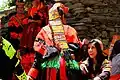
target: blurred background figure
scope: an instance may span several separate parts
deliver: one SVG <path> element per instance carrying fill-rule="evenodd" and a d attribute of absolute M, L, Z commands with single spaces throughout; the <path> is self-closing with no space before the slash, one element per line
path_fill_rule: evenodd
<path fill-rule="evenodd" d="M 25 17 L 24 10 L 24 4 L 23 0 L 20 0 L 16 1 L 16 14 L 11 16 L 8 22 L 8 26 L 9 36 L 10 34 L 9 40 L 16 50 L 20 49 L 19 48 L 20 42 L 20 40 L 22 36 L 22 32 L 24 27 L 22 22 Z"/>
<path fill-rule="evenodd" d="M 111 76 L 110 80 L 119 80 L 120 78 L 120 40 L 117 40 L 114 45 L 110 56 L 110 60 L 112 61 L 112 67 Z"/>
<path fill-rule="evenodd" d="M 24 19 L 24 22 L 23 20 L 25 27 L 23 31 L 23 34 L 26 34 L 24 35 L 23 36 L 20 43 L 21 48 L 28 48 L 29 50 L 33 50 L 32 46 L 33 48 L 33 43 L 35 39 L 36 36 L 43 26 L 47 25 L 48 17 L 48 13 L 47 12 L 48 10 L 44 2 L 44 0 L 32 0 L 32 6 L 29 10 L 28 8 L 28 18 Z"/>
<path fill-rule="evenodd" d="M 108 55 L 108 59 L 110 56 L 114 45 L 117 40 L 120 40 L 120 35 L 118 34 L 114 34 L 111 39 L 109 46 L 110 47 L 102 51 L 107 55 Z"/>
<path fill-rule="evenodd" d="M 22 35 L 23 34 L 20 41 L 20 47 L 19 51 L 22 59 L 21 58 L 21 63 L 24 68 L 27 74 L 32 65 L 34 60 L 34 53 L 35 53 L 33 49 L 33 44 L 36 36 L 43 26 L 47 25 L 48 17 L 47 11 L 48 11 L 47 7 L 44 2 L 44 0 L 32 0 L 32 7 L 31 7 L 27 9 L 28 13 L 27 18 L 26 17 L 23 21 L 24 27 L 23 31 Z"/>
<path fill-rule="evenodd" d="M 13 80 L 13 73 L 16 75 L 19 80 L 26 80 L 26 74 L 23 69 L 20 63 L 20 61 L 17 57 L 16 55 L 16 51 L 13 46 L 12 46 L 10 42 L 9 42 L 1 36 L 2 33 L 0 32 L 0 65 L 1 63 L 0 68 L 0 79 L 3 80 Z"/>
<path fill-rule="evenodd" d="M 80 60 L 78 61 L 84 61 L 88 56 L 88 49 L 87 51 L 88 48 L 87 47 L 90 40 L 89 38 L 84 38 L 82 41 L 82 45 L 80 51 L 80 55 L 79 53 Z"/>

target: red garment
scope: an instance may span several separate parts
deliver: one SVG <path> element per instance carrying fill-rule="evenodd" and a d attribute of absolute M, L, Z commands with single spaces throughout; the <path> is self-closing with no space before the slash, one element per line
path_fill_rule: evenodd
<path fill-rule="evenodd" d="M 14 30 L 10 31 L 10 37 L 14 39 L 18 39 L 19 37 L 19 40 L 22 36 L 22 30 L 20 32 L 16 32 L 19 31 L 20 27 L 22 29 L 23 27 L 23 23 L 22 22 L 25 17 L 25 15 L 23 14 L 17 14 L 13 16 L 9 19 L 8 26 L 9 27 L 13 29 Z M 22 25 L 22 26 L 21 27 L 21 25 Z"/>
<path fill-rule="evenodd" d="M 40 4 L 37 8 L 33 7 L 31 9 L 30 8 L 28 12 L 29 18 L 24 19 L 24 21 L 23 21 L 25 25 L 25 27 L 23 31 L 23 36 L 20 42 L 20 46 L 23 47 L 25 47 L 31 49 L 33 47 L 33 43 L 36 36 L 41 29 L 42 27 L 46 25 L 48 20 L 47 19 L 47 7 L 42 5 L 40 8 Z M 34 16 L 35 14 L 39 15 L 37 16 L 41 18 L 39 19 L 35 20 L 37 19 L 34 20 Z M 36 21 L 39 21 L 37 22 L 30 22 L 27 20 L 31 20 L 30 19 Z"/>
<path fill-rule="evenodd" d="M 27 75 L 34 61 L 34 53 L 30 52 L 32 53 L 27 53 L 21 56 L 22 60 L 21 58 L 21 64 L 23 67 Z"/>
<path fill-rule="evenodd" d="M 39 39 L 41 39 L 44 40 L 46 45 L 48 45 L 48 46 L 53 46 L 55 44 L 53 43 L 52 33 L 50 28 L 49 25 L 45 26 L 43 29 L 41 29 L 41 31 L 38 33 L 38 35 L 36 36 L 36 39 L 40 38 Z M 77 36 L 77 33 L 76 30 L 68 25 L 64 25 L 63 27 L 64 27 L 64 31 L 65 31 L 65 36 L 68 43 L 79 43 L 79 40 Z M 43 55 L 43 53 L 41 53 L 41 51 L 40 51 L 41 49 L 37 49 L 38 47 L 35 47 L 39 53 L 40 52 L 40 53 Z M 57 44 L 56 44 L 56 47 L 58 47 Z M 56 43 L 57 43 L 57 42 Z"/>
<path fill-rule="evenodd" d="M 64 59 L 63 56 L 60 60 L 60 80 L 68 80 L 66 74 L 66 64 Z"/>
<path fill-rule="evenodd" d="M 118 74 L 110 76 L 110 79 L 108 80 L 120 80 L 120 74 Z"/>
<path fill-rule="evenodd" d="M 26 73 L 28 73 L 28 71 L 29 71 L 31 67 L 33 62 L 34 62 L 34 55 L 33 55 L 34 53 L 32 49 L 33 47 L 33 43 L 36 36 L 41 29 L 41 27 L 46 25 L 47 23 L 46 24 L 47 18 L 47 7 L 43 6 L 44 5 L 40 6 L 40 5 L 36 8 L 33 7 L 28 10 L 28 18 L 24 19 L 23 22 L 24 24 L 23 35 L 20 42 L 20 46 L 21 50 L 28 49 L 28 51 L 27 51 L 23 54 L 21 64 L 22 64 L 24 69 L 25 69 Z M 40 22 L 29 22 L 30 18 L 32 20 L 34 16 L 34 14 L 36 14 L 41 18 L 34 21 L 40 20 L 38 21 Z"/>
<path fill-rule="evenodd" d="M 45 41 L 45 44 L 49 46 L 53 46 L 54 45 L 52 35 L 52 33 L 49 25 L 48 25 L 44 27 L 43 27 L 36 37 L 36 40 L 40 39 Z M 79 39 L 78 39 L 76 30 L 68 25 L 63 25 L 65 33 L 65 36 L 68 43 L 79 43 Z M 67 80 L 66 71 L 66 64 L 64 59 L 62 57 L 60 60 L 60 73 L 59 77 L 60 75 L 60 80 Z M 46 75 L 47 79 L 45 80 L 56 80 L 56 78 L 57 70 L 53 68 L 47 68 L 47 73 L 46 71 L 47 74 Z M 39 46 L 35 46 L 33 47 L 37 49 L 34 50 L 40 53 L 42 53 L 39 55 L 43 54 L 41 55 L 44 55 L 41 50 L 41 48 L 42 48 L 44 47 L 40 45 L 42 45 L 41 43 Z M 32 74 L 34 73 L 30 71 L 28 72 L 30 73 L 29 76 L 33 76 L 36 77 L 33 75 Z M 37 44 L 37 43 L 40 44 L 38 42 L 34 43 Z M 34 67 L 32 67 L 36 69 L 38 68 Z M 57 44 L 56 47 L 58 48 Z M 51 75 L 51 77 L 48 76 Z M 39 72 L 41 72 L 40 70 Z M 37 77 L 37 75 L 35 76 Z M 53 77 L 54 75 L 54 79 Z"/>

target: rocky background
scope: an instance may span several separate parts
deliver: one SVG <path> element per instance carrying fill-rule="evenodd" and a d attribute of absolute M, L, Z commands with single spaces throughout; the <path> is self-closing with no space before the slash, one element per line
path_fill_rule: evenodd
<path fill-rule="evenodd" d="M 112 36 L 112 35 L 117 33 L 118 35 L 120 32 L 120 0 L 65 0 L 65 6 L 66 4 L 69 8 L 69 12 L 66 17 L 67 21 L 67 23 L 76 29 L 78 33 L 78 35 L 81 40 L 84 38 L 96 38 L 101 39 L 105 46 L 105 48 L 109 46 Z"/>

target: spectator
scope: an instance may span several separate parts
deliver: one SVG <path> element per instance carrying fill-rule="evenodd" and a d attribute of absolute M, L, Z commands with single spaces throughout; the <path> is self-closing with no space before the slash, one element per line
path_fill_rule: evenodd
<path fill-rule="evenodd" d="M 83 76 L 83 80 L 93 79 L 94 80 L 104 80 L 109 79 L 110 75 L 111 68 L 110 63 L 111 62 L 106 59 L 106 56 L 103 55 L 102 51 L 103 49 L 103 45 L 101 41 L 97 39 L 94 39 L 90 41 L 88 45 L 88 50 L 87 48 L 89 57 L 84 61 L 80 64 L 80 69 L 82 70 L 84 78 Z"/>
<path fill-rule="evenodd" d="M 120 78 L 120 40 L 117 40 L 114 45 L 112 51 L 111 55 L 110 56 L 110 60 L 112 61 L 112 65 L 111 76 L 110 80 L 114 80 L 112 79 L 117 80 L 119 80 Z"/>

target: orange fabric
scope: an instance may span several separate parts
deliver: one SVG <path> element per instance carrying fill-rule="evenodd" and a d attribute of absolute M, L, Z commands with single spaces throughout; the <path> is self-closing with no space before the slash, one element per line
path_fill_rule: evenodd
<path fill-rule="evenodd" d="M 120 40 L 120 35 L 116 34 L 112 36 L 112 40 L 110 44 L 110 47 L 102 51 L 107 55 L 110 55 L 111 53 L 109 49 L 111 49 L 111 47 L 113 47 L 116 41 L 119 40 Z"/>
<path fill-rule="evenodd" d="M 113 35 L 112 40 L 111 44 L 112 43 L 113 44 L 118 40 L 120 40 L 120 35 Z"/>
<path fill-rule="evenodd" d="M 32 7 L 30 12 L 30 16 L 34 17 L 32 16 L 37 12 L 37 8 L 33 7 Z"/>
<path fill-rule="evenodd" d="M 49 25 L 46 26 L 42 29 L 41 30 L 36 37 L 37 38 L 39 38 L 45 41 L 46 45 L 51 46 L 55 45 L 53 43 L 52 33 L 49 27 Z M 75 35 L 77 34 L 74 28 L 71 27 L 67 25 L 62 26 L 64 27 L 65 35 L 66 39 L 68 43 L 70 42 L 75 43 L 79 43 L 78 37 Z M 56 47 L 58 47 L 57 44 Z M 40 51 L 39 49 L 38 51 Z"/>
<path fill-rule="evenodd" d="M 116 74 L 116 75 L 111 76 L 109 80 L 120 80 L 120 74 Z"/>
<path fill-rule="evenodd" d="M 31 17 L 32 20 L 34 14 L 37 13 L 38 15 L 39 17 L 40 15 L 40 20 L 33 20 L 33 22 L 29 22 L 28 20 L 30 19 L 28 18 L 24 19 L 23 23 L 24 21 L 24 25 L 25 23 L 26 25 L 23 31 L 23 35 L 20 42 L 20 46 L 23 47 L 27 47 L 31 49 L 32 48 L 33 48 L 34 39 L 43 26 L 45 26 L 47 23 L 47 15 L 48 17 L 47 12 L 47 8 L 44 4 L 43 6 L 43 3 L 40 3 L 38 7 L 31 7 L 33 8 L 29 9 L 28 14 L 29 17 Z"/>
<path fill-rule="evenodd" d="M 34 14 L 37 13 L 37 10 L 41 10 L 44 6 L 43 3 L 41 3 L 37 6 L 39 7 L 33 7 L 30 9 L 29 9 L 28 13 L 29 11 L 29 15 L 33 17 Z"/>
<path fill-rule="evenodd" d="M 36 78 L 38 74 L 38 70 L 34 68 L 31 68 L 29 72 L 28 71 L 28 75 L 35 79 L 36 79 Z"/>

